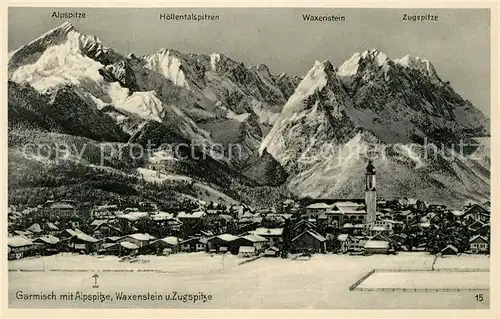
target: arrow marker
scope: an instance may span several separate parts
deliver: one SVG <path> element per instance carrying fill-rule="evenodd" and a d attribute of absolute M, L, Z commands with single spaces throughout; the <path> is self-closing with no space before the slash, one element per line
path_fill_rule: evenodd
<path fill-rule="evenodd" d="M 99 275 L 95 274 L 92 276 L 95 280 L 95 283 L 93 287 L 94 288 L 99 288 L 98 281 Z"/>

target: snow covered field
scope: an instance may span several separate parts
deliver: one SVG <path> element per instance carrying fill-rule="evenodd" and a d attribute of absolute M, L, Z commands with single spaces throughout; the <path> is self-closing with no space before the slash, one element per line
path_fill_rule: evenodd
<path fill-rule="evenodd" d="M 438 258 L 438 260 L 435 265 L 435 269 L 446 268 L 462 268 L 460 269 L 469 268 L 490 268 L 490 259 L 484 256 L 472 255 L 463 254 L 459 256 L 446 256 L 442 258 Z"/>
<path fill-rule="evenodd" d="M 309 261 L 293 260 L 284 260 L 280 258 L 263 258 L 241 265 L 237 265 L 242 259 L 232 256 L 225 256 L 223 271 L 221 255 L 212 257 L 204 253 L 179 254 L 168 257 L 146 256 L 147 263 L 131 263 L 119 262 L 113 257 L 99 258 L 84 256 L 44 257 L 45 268 L 104 269 L 112 267 L 116 269 L 135 269 L 135 272 L 99 272 L 99 288 L 91 288 L 94 283 L 93 272 L 69 272 L 49 271 L 31 272 L 9 271 L 9 307 L 48 307 L 131 308 L 297 308 L 338 309 L 447 308 L 489 308 L 489 292 L 484 292 L 484 302 L 475 301 L 475 292 L 387 292 L 349 291 L 349 287 L 374 267 L 381 269 L 430 269 L 434 258 L 424 253 L 405 253 L 393 256 L 381 256 L 314 255 Z M 90 302 L 59 300 L 47 301 L 15 299 L 18 291 L 25 293 L 53 292 L 57 295 L 79 291 L 88 294 L 102 293 L 111 295 L 114 300 L 103 302 Z M 138 301 L 116 300 L 115 292 L 135 294 L 148 292 L 162 294 L 197 294 L 201 292 L 212 295 L 212 300 L 205 303 L 199 302 L 172 300 L 155 301 L 145 300 Z M 490 259 L 481 255 L 449 258 L 439 258 L 435 266 L 439 268 L 441 263 L 457 268 L 488 268 Z M 9 261 L 9 270 L 22 268 L 43 269 L 40 259 Z M 161 269 L 167 272 L 141 272 L 137 269 Z M 437 277 L 434 281 L 442 281 L 444 277 Z M 397 280 L 387 278 L 388 282 Z"/>
<path fill-rule="evenodd" d="M 489 289 L 489 272 L 445 272 L 439 271 L 432 272 L 418 271 L 416 272 L 376 272 L 370 276 L 359 285 L 358 288 L 402 288 L 433 289 Z"/>
<path fill-rule="evenodd" d="M 208 254 L 201 252 L 199 253 L 186 253 L 174 254 L 168 257 L 162 256 L 143 255 L 139 256 L 132 262 L 120 262 L 120 258 L 116 256 L 108 256 L 96 257 L 88 255 L 81 255 L 69 253 L 64 253 L 51 256 L 35 258 L 26 258 L 19 260 L 9 261 L 9 269 L 26 270 L 30 270 L 34 271 L 41 270 L 85 270 L 94 271 L 119 270 L 125 271 L 150 270 L 159 270 L 166 273 L 174 273 L 183 275 L 187 275 L 195 273 L 209 273 L 219 271 L 223 268 L 227 269 L 235 266 L 244 259 L 230 254 L 226 254 L 223 261 L 221 255 L 215 255 L 212 257 Z"/>

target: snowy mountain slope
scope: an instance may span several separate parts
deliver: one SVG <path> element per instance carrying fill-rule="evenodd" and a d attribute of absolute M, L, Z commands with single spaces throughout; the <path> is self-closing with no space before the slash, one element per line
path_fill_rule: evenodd
<path fill-rule="evenodd" d="M 195 104 L 196 108 L 190 107 L 184 110 L 190 116 L 203 128 L 212 133 L 213 140 L 227 147 L 226 154 L 234 147 L 238 148 L 240 156 L 230 158 L 231 165 L 237 167 L 243 165 L 259 147 L 260 140 L 277 118 L 282 107 L 297 84 L 297 78 L 290 78 L 285 74 L 278 76 L 273 75 L 265 65 L 246 67 L 243 63 L 237 62 L 222 54 L 214 53 L 209 55 L 199 54 L 186 54 L 170 49 L 163 49 L 155 53 L 135 60 L 145 68 L 163 76 L 190 93 L 188 96 L 196 98 Z M 168 93 L 173 92 L 169 86 Z"/>
<path fill-rule="evenodd" d="M 260 152 L 268 152 L 280 162 L 290 175 L 288 185 L 291 192 L 299 196 L 322 198 L 362 197 L 364 188 L 362 175 L 368 157 L 374 157 L 379 181 L 378 193 L 384 197 L 411 196 L 458 206 L 471 199 L 483 200 L 489 196 L 489 153 L 484 145 L 467 147 L 463 154 L 456 153 L 458 142 L 462 140 L 467 143 L 489 133 L 489 121 L 484 115 L 455 93 L 449 85 L 441 80 L 430 62 L 420 59 L 406 57 L 396 63 L 375 49 L 354 55 L 337 70 L 327 62 L 317 62 L 304 78 L 286 104 L 272 129 L 262 142 Z M 425 150 L 423 142 L 437 143 L 440 152 L 433 154 L 431 144 Z"/>
<path fill-rule="evenodd" d="M 130 69 L 135 81 L 138 91 L 155 91 L 159 98 L 166 104 L 174 104 L 187 115 L 196 122 L 207 120 L 215 117 L 214 110 L 214 103 L 206 98 L 199 92 L 194 92 L 183 87 L 178 86 L 162 74 L 147 68 L 145 62 L 133 55 L 129 55 L 126 61 L 127 65 Z"/>
<path fill-rule="evenodd" d="M 211 100 L 224 102 L 229 98 L 228 94 L 243 93 L 267 104 L 271 107 L 278 106 L 285 102 L 291 92 L 285 87 L 295 80 L 289 78 L 286 74 L 282 74 L 278 82 L 276 76 L 271 73 L 267 66 L 262 64 L 255 66 L 246 67 L 243 63 L 237 62 L 222 54 L 214 53 L 209 55 L 201 54 L 187 54 L 171 49 L 162 49 L 154 54 L 145 56 L 141 58 L 145 63 L 147 69 L 153 70 L 171 80 L 175 85 L 187 88 L 192 91 L 202 91 L 205 96 Z M 225 88 L 230 92 L 224 92 Z"/>
<path fill-rule="evenodd" d="M 166 208 L 178 206 L 186 197 L 193 199 L 223 200 L 229 203 L 252 200 L 252 191 L 259 188 L 256 183 L 245 177 L 241 177 L 235 172 L 197 150 L 198 160 L 187 157 L 172 159 L 173 164 L 165 166 L 158 180 L 153 178 L 157 173 L 144 167 L 148 157 L 140 157 L 140 150 L 128 143 L 120 143 L 100 142 L 77 136 L 48 132 L 41 132 L 35 129 L 23 129 L 16 127 L 9 132 L 9 201 L 19 203 L 42 204 L 51 197 L 68 196 L 86 202 L 98 203 L 109 200 L 120 200 L 126 203 L 148 200 Z M 39 156 L 35 149 L 29 148 L 27 153 L 22 147 L 28 143 L 50 146 L 52 157 Z M 69 149 L 59 152 L 59 157 L 54 157 L 60 144 L 71 145 Z M 191 150 L 187 146 L 180 149 L 181 155 L 187 155 Z M 280 198 L 270 188 L 266 194 Z M 106 155 L 104 163 L 100 154 L 104 150 Z M 168 158 L 163 157 L 160 162 L 167 160 L 168 165 Z M 258 207 L 258 202 L 251 202 Z M 160 178 L 172 176 L 177 178 Z M 156 125 L 162 124 L 152 121 Z M 265 197 L 261 194 L 260 199 Z M 148 176 L 143 175 L 149 172 Z M 152 177 L 151 172 L 155 173 Z"/>
<path fill-rule="evenodd" d="M 155 71 L 171 81 L 176 85 L 187 89 L 197 95 L 201 95 L 214 103 L 216 107 L 213 112 L 220 108 L 232 110 L 237 115 L 250 112 L 257 114 L 260 123 L 272 124 L 275 117 L 268 113 L 277 114 L 294 89 L 290 89 L 297 84 L 297 79 L 288 77 L 285 73 L 279 76 L 274 76 L 264 64 L 247 67 L 242 62 L 237 62 L 222 54 L 214 53 L 209 55 L 199 54 L 187 54 L 171 49 L 163 49 L 154 54 L 141 57 L 145 68 Z"/>
<path fill-rule="evenodd" d="M 126 141 L 129 137 L 110 117 L 96 107 L 91 103 L 87 103 L 72 87 L 64 87 L 44 95 L 40 94 L 30 86 L 24 85 L 19 85 L 9 80 L 8 85 L 8 115 L 9 127 L 20 125 L 24 127 L 36 128 L 47 131 L 65 133 L 89 138 L 100 141 Z"/>
<path fill-rule="evenodd" d="M 153 179 L 149 179 L 137 172 L 80 162 L 75 160 L 66 160 L 59 163 L 35 158 L 27 158 L 18 150 L 10 148 L 9 153 L 9 201 L 34 206 L 41 204 L 52 198 L 70 197 L 83 202 L 97 204 L 110 201 L 118 201 L 130 205 L 143 201 L 150 201 L 165 209 L 178 209 L 187 197 L 192 203 L 201 199 L 225 202 L 231 204 L 239 202 L 218 190 L 218 186 L 195 181 L 189 182 L 184 179 L 166 179 L 159 182 Z"/>
<path fill-rule="evenodd" d="M 443 203 L 455 208 L 459 208 L 471 200 L 483 201 L 489 198 L 489 164 L 485 163 L 487 156 L 467 157 L 458 156 L 451 161 L 440 153 L 433 154 L 429 158 L 425 158 L 425 153 L 422 146 L 412 145 L 400 145 L 389 150 L 385 156 L 379 156 L 374 160 L 377 170 L 377 194 L 382 198 L 392 198 L 403 195 L 415 198 L 425 198 L 428 202 Z M 366 164 L 366 154 L 365 149 L 374 149 L 372 142 L 368 142 L 366 136 L 359 134 L 344 145 L 339 145 L 336 153 L 315 162 L 290 179 L 289 188 L 293 193 L 314 198 L 364 198 L 364 168 Z M 380 143 L 377 148 L 379 152 L 388 145 Z"/>
<path fill-rule="evenodd" d="M 100 108 L 110 105 L 115 109 L 123 112 L 121 122 L 125 120 L 127 113 L 146 121 L 154 120 L 175 127 L 179 133 L 189 139 L 196 140 L 206 140 L 210 134 L 201 129 L 174 104 L 165 103 L 155 91 L 135 92 L 121 84 L 128 83 L 132 87 L 138 87 L 135 77 L 125 76 L 133 70 L 126 64 L 124 59 L 117 61 L 121 57 L 111 50 L 105 48 L 97 38 L 84 35 L 76 31 L 70 24 L 64 24 L 17 51 L 11 57 L 11 79 L 15 82 L 21 84 L 29 84 L 42 94 L 70 85 L 78 88 L 90 103 L 94 102 Z M 116 63 L 105 66 L 99 62 L 106 55 L 112 55 Z M 41 54 L 31 54 L 31 59 L 21 57 L 22 52 L 36 52 Z M 117 80 L 112 83 L 107 80 Z M 33 62 L 27 65 L 26 61 Z M 21 62 L 26 63 L 20 66 Z M 38 59 L 33 58 L 38 55 Z"/>
<path fill-rule="evenodd" d="M 335 75 L 335 70 L 329 61 L 321 62 L 317 61 L 298 86 L 294 94 L 289 98 L 275 124 L 260 146 L 261 154 L 265 150 L 274 157 L 289 170 L 299 169 L 302 164 L 300 157 L 304 154 L 311 157 L 315 157 L 317 153 L 321 151 L 321 145 L 327 141 L 340 143 L 353 134 L 354 125 L 346 113 L 346 103 L 347 95 Z"/>
<path fill-rule="evenodd" d="M 202 85 L 195 82 L 199 76 L 190 68 L 188 63 L 183 63 L 177 56 L 182 55 L 178 51 L 163 49 L 152 55 L 147 55 L 143 57 L 146 68 L 155 71 L 171 81 L 176 85 L 187 89 L 191 89 L 191 86 L 200 88 Z"/>

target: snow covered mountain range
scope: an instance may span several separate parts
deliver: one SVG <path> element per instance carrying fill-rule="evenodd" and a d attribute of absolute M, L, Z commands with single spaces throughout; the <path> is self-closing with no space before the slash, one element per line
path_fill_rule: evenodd
<path fill-rule="evenodd" d="M 273 74 L 266 65 L 247 66 L 222 54 L 186 54 L 173 49 L 164 49 L 146 56 L 123 55 L 106 46 L 96 37 L 81 33 L 67 22 L 9 54 L 9 145 L 11 158 L 18 158 L 22 142 L 34 131 L 41 141 L 84 139 L 100 145 L 163 144 L 186 146 L 194 144 L 202 159 L 176 158 L 166 150 L 155 150 L 155 154 L 132 161 L 120 161 L 103 165 L 91 157 L 73 161 L 73 165 L 89 167 L 104 174 L 121 174 L 140 182 L 128 184 L 139 195 L 149 181 L 174 187 L 172 180 L 187 180 L 183 176 L 197 182 L 206 199 L 223 194 L 235 201 L 245 201 L 258 195 L 264 204 L 263 193 L 277 199 L 289 192 L 297 196 L 326 197 L 360 197 L 363 191 L 364 148 L 390 149 L 384 158 L 377 159 L 380 195 L 386 198 L 413 196 L 433 201 L 455 204 L 468 200 L 483 200 L 489 197 L 489 119 L 457 94 L 448 83 L 440 79 L 431 63 L 424 59 L 409 56 L 393 60 L 375 49 L 355 54 L 337 69 L 329 61 L 317 62 L 303 78 L 283 74 Z M 9 178 L 15 178 L 19 188 L 27 189 L 26 173 L 37 158 L 22 164 L 9 162 Z M 444 155 L 455 150 L 460 141 L 479 143 L 479 147 L 467 147 L 465 153 L 449 158 Z M 31 188 L 58 188 L 63 193 L 65 176 L 61 176 L 58 185 L 32 184 Z M 427 142 L 441 146 L 444 151 L 428 156 Z M 161 174 L 151 170 L 157 159 L 161 157 Z M 101 196 L 116 195 L 113 189 L 106 189 Z M 236 144 L 239 151 L 236 157 L 232 151 Z M 11 200 L 18 197 L 14 188 Z"/>

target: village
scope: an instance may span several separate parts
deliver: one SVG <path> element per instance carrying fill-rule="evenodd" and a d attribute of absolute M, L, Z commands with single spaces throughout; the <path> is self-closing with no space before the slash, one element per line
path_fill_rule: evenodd
<path fill-rule="evenodd" d="M 377 200 L 375 177 L 375 168 L 370 161 L 365 170 L 365 199 L 287 199 L 272 208 L 257 211 L 246 205 L 227 205 L 223 203 L 200 202 L 198 206 L 176 211 L 163 212 L 153 203 L 143 202 L 134 207 L 124 207 L 119 204 L 107 203 L 91 208 L 87 214 L 83 213 L 78 202 L 70 199 L 51 200 L 37 207 L 22 207 L 10 206 L 8 210 L 8 260 L 51 255 L 67 252 L 91 255 L 112 255 L 127 258 L 143 255 L 167 256 L 180 253 L 203 252 L 210 254 L 231 254 L 247 258 L 273 257 L 290 258 L 309 257 L 313 254 L 326 253 L 358 255 L 393 254 L 400 252 L 425 252 L 442 255 L 473 254 L 490 254 L 490 203 L 469 204 L 460 210 L 449 210 L 445 205 L 433 204 L 415 198 L 401 198 L 389 200 Z"/>

